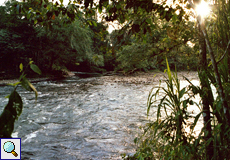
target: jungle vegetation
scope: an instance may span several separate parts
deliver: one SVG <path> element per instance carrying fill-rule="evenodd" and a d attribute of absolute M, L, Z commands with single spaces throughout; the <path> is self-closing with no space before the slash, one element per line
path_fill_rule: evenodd
<path fill-rule="evenodd" d="M 65 6 L 57 3 L 31 1 L 20 3 L 16 1 L 7 1 L 4 6 L 0 6 L 0 13 L 1 17 L 0 30 L 1 34 L 0 39 L 1 52 L 0 59 L 1 64 L 0 69 L 1 77 L 7 77 L 18 76 L 19 71 L 18 67 L 20 63 L 27 64 L 30 57 L 34 61 L 43 72 L 43 76 L 46 74 L 54 75 L 60 73 L 64 70 L 71 71 L 98 72 L 115 71 L 120 71 L 123 73 L 132 73 L 136 71 L 146 71 L 158 69 L 163 71 L 165 67 L 164 56 L 169 57 L 170 66 L 176 66 L 180 70 L 197 70 L 197 64 L 198 48 L 196 42 L 196 38 L 192 37 L 194 23 L 189 21 L 181 23 L 172 28 L 172 22 L 162 19 L 157 15 L 153 17 L 153 13 L 143 13 L 145 17 L 144 19 L 137 14 L 129 20 L 124 21 L 125 25 L 120 29 L 114 29 L 110 34 L 108 31 L 108 25 L 106 21 L 99 21 L 95 9 L 91 8 L 87 13 L 84 12 L 85 8 L 72 4 L 65 8 Z M 141 26 L 137 23 L 141 23 L 144 21 L 143 25 L 149 26 L 142 31 Z M 189 43 L 196 44 L 195 47 L 191 47 Z M 183 36 L 178 36 L 179 31 Z M 38 3 L 41 7 L 36 7 Z"/>
<path fill-rule="evenodd" d="M 55 74 L 63 70 L 99 72 L 112 71 L 120 71 L 126 74 L 138 71 L 164 70 L 167 74 L 166 81 L 166 89 L 160 86 L 150 91 L 147 104 L 147 115 L 157 118 L 143 127 L 144 133 L 134 140 L 138 147 L 134 155 L 124 155 L 123 159 L 225 159 L 229 159 L 230 153 L 230 119 L 229 102 L 230 98 L 229 79 L 230 52 L 229 48 L 230 42 L 229 18 L 230 4 L 228 0 L 209 1 L 212 11 L 207 19 L 195 13 L 195 7 L 202 1 L 198 0 L 173 1 L 173 5 L 166 3 L 168 1 L 137 0 L 102 0 L 98 2 L 91 0 L 81 0 L 69 1 L 68 5 L 64 5 L 62 0 L 53 2 L 46 0 L 26 0 L 22 2 L 14 1 L 8 1 L 5 6 L 1 6 L 0 11 L 1 16 L 0 31 L 0 60 L 1 64 L 0 71 L 6 73 L 15 74 L 21 71 L 21 76 L 18 83 L 12 85 L 16 86 L 21 84 L 26 89 L 33 90 L 36 94 L 36 90 L 24 77 L 23 66 L 28 63 L 31 69 L 37 73 L 41 72 Z M 197 70 L 200 81 L 200 86 L 193 85 L 190 80 L 185 77 L 190 85 L 184 88 L 180 88 L 180 81 L 177 75 L 177 70 Z M 9 117 L 12 113 L 13 119 L 21 114 L 22 103 L 15 89 L 9 97 L 9 102 L 5 109 Z M 201 116 L 203 120 L 203 127 L 198 136 L 194 135 L 193 130 Z M 107 31 L 108 23 L 113 21 L 117 22 L 122 26 L 110 33 Z M 187 108 L 191 105 L 200 108 L 200 114 L 192 115 Z M 192 98 L 198 94 L 201 98 L 201 103 L 195 103 Z M 7 126 L 11 129 L 6 133 L 10 137 L 14 120 Z M 18 107 L 20 112 L 16 113 L 8 108 L 15 104 L 14 109 Z M 157 113 L 151 113 L 152 106 L 157 108 Z M 184 128 L 185 124 L 190 128 L 189 132 L 185 132 Z M 217 96 L 214 95 L 211 85 L 215 87 Z M 193 122 L 187 124 L 188 119 Z M 97 17 L 101 14 L 101 20 Z M 163 92 L 163 96 L 157 96 Z M 166 116 L 162 116 L 164 111 Z M 4 131 L 1 126 L 0 131 Z"/>

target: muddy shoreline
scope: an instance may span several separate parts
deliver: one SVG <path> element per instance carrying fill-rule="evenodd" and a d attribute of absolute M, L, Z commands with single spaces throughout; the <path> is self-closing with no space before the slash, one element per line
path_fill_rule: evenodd
<path fill-rule="evenodd" d="M 163 72 L 147 72 L 149 73 L 142 72 L 138 72 L 132 75 L 128 75 L 126 76 L 122 75 L 105 76 L 101 77 L 102 80 L 106 82 L 123 83 L 141 84 L 150 84 L 154 82 L 158 82 L 161 80 L 165 80 L 167 76 L 167 74 Z M 194 71 L 182 71 L 177 73 L 180 80 L 181 80 L 185 79 L 182 77 L 185 77 L 189 79 L 190 80 L 194 79 L 198 79 L 198 73 Z"/>
<path fill-rule="evenodd" d="M 102 77 L 97 77 L 97 81 L 108 82 L 119 83 L 123 83 L 142 84 L 150 84 L 154 82 L 158 82 L 161 80 L 165 80 L 166 73 L 160 72 L 137 72 L 131 75 L 117 75 L 117 74 L 101 76 Z M 184 76 L 190 80 L 194 79 L 198 79 L 198 76 L 197 72 L 193 71 L 182 71 L 177 73 L 180 80 L 184 79 L 183 76 Z M 45 77 L 41 78 L 28 78 L 30 82 L 34 82 L 47 81 L 61 79 L 62 79 L 66 77 L 59 78 L 61 77 Z M 8 79 L 4 80 L 0 80 L 0 86 L 6 85 L 10 83 L 15 83 L 19 80 L 17 79 Z M 73 76 L 72 74 L 71 76 Z"/>
<path fill-rule="evenodd" d="M 18 79 L 9 79 L 3 80 L 5 79 L 1 80 L 0 81 L 0 86 L 2 86 L 7 85 L 11 83 L 15 83 L 18 82 Z M 53 79 L 55 78 L 28 78 L 29 81 L 33 83 L 36 82 L 44 81 L 48 81 Z"/>

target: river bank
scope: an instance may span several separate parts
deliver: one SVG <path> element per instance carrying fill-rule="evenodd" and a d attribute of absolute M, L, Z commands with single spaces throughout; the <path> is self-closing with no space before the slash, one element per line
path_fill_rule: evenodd
<path fill-rule="evenodd" d="M 135 74 L 129 75 L 113 74 L 97 77 L 97 80 L 105 82 L 122 83 L 142 84 L 150 84 L 154 82 L 158 82 L 165 79 L 166 74 L 162 72 L 136 72 Z M 184 79 L 183 76 L 189 79 L 190 80 L 194 79 L 198 79 L 198 75 L 197 72 L 193 71 L 182 71 L 177 73 L 180 80 Z M 40 78 L 28 78 L 31 83 L 36 82 L 52 80 L 57 79 L 62 79 L 59 77 L 44 77 Z M 6 85 L 10 83 L 15 83 L 19 80 L 17 79 L 4 79 L 0 80 L 0 85 Z M 69 77 L 74 76 L 74 74 L 73 73 L 68 76 Z"/>
<path fill-rule="evenodd" d="M 159 72 L 137 72 L 131 75 L 121 75 L 105 76 L 101 77 L 101 79 L 107 82 L 120 83 L 124 83 L 141 84 L 150 84 L 154 82 L 158 82 L 161 80 L 165 80 L 167 75 L 165 74 L 167 73 Z M 193 71 L 180 71 L 182 72 L 178 72 L 178 76 L 180 80 L 185 79 L 182 77 L 185 77 L 192 80 L 193 79 L 198 79 L 198 75 L 197 72 Z"/>

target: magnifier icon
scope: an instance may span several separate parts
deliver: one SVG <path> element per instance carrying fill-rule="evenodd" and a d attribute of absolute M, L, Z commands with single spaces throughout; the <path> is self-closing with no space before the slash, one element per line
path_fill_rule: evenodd
<path fill-rule="evenodd" d="M 8 153 L 12 153 L 16 158 L 18 155 L 14 150 L 15 150 L 15 146 L 13 142 L 9 141 L 8 141 L 4 143 L 3 147 L 4 151 Z"/>

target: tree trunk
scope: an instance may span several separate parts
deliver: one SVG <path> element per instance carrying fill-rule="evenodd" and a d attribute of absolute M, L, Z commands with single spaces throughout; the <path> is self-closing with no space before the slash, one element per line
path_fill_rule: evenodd
<path fill-rule="evenodd" d="M 223 106 L 223 110 L 225 115 L 225 119 L 226 119 L 228 125 L 230 126 L 230 115 L 228 106 L 225 96 L 221 80 L 218 69 L 217 65 L 212 48 L 208 37 L 206 29 L 203 24 L 202 26 L 201 24 L 201 29 L 205 39 L 207 47 L 209 51 L 210 57 L 211 59 L 214 72 L 217 86 L 217 90 L 218 94 L 219 95 Z M 201 23 L 201 21 L 198 22 Z"/>
<path fill-rule="evenodd" d="M 208 78 L 206 74 L 207 70 L 207 59 L 206 55 L 207 55 L 206 49 L 206 45 L 204 36 L 201 29 L 201 24 L 198 23 L 199 35 L 199 44 L 200 52 L 199 72 L 199 76 L 201 84 L 202 94 L 200 95 L 202 99 L 203 115 L 203 119 L 205 132 L 207 132 L 207 136 L 203 138 L 206 140 L 204 141 L 206 141 L 212 137 L 211 121 L 210 112 L 210 104 L 209 95 L 211 91 L 211 88 L 209 83 Z M 206 159 L 209 160 L 213 157 L 213 143 L 211 142 L 208 146 L 207 144 L 206 153 Z"/>

